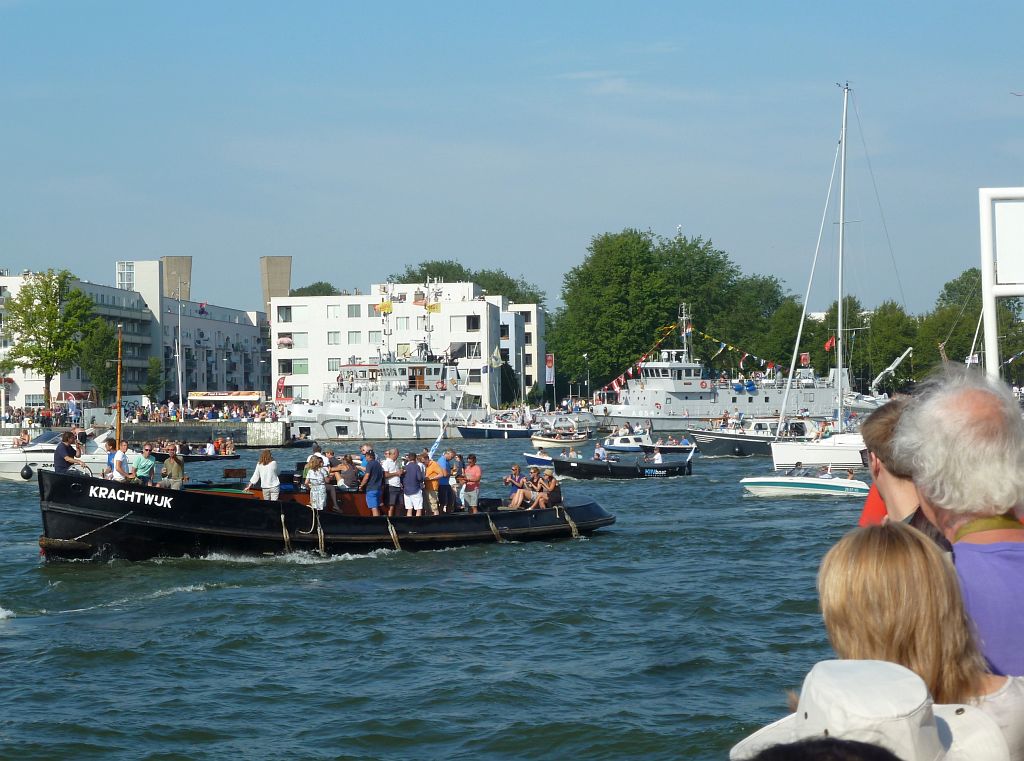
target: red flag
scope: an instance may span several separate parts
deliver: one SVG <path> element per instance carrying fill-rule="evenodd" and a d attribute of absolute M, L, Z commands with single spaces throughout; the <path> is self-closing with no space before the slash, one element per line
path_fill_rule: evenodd
<path fill-rule="evenodd" d="M 775 365 L 774 361 L 769 361 L 767 365 L 767 368 L 770 370 L 774 368 L 776 366 Z"/>
<path fill-rule="evenodd" d="M 810 355 L 808 352 L 800 353 L 800 362 L 802 367 L 810 367 Z"/>
<path fill-rule="evenodd" d="M 835 336 L 831 336 L 826 342 L 824 346 L 825 351 L 831 351 L 835 346 L 836 341 Z"/>

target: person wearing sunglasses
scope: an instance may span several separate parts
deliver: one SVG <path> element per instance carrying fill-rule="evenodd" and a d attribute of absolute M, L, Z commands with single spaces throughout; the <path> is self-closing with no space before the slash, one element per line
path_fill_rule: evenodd
<path fill-rule="evenodd" d="M 132 464 L 137 481 L 141 484 L 147 486 L 152 484 L 155 469 L 156 461 L 152 454 L 152 446 L 148 443 L 143 446 L 142 453 L 135 456 Z"/>

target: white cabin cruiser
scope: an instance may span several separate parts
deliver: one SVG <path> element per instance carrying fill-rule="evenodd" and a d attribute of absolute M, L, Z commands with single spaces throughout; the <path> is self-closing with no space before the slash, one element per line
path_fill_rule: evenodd
<path fill-rule="evenodd" d="M 0 480 L 11 481 L 34 481 L 36 473 L 40 470 L 53 470 L 54 454 L 64 432 L 64 429 L 47 429 L 23 446 L 10 446 L 0 449 Z M 107 454 L 103 442 L 108 438 L 113 438 L 114 433 L 110 431 L 91 437 L 91 431 L 85 431 L 90 437 L 86 440 L 84 453 L 82 459 L 87 467 L 97 476 L 107 464 Z"/>

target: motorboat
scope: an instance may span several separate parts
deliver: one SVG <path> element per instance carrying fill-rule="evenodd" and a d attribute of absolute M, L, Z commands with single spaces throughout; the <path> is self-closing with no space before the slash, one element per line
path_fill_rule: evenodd
<path fill-rule="evenodd" d="M 550 467 L 553 460 L 552 456 L 539 452 L 524 452 L 523 456 L 528 465 L 543 467 Z"/>
<path fill-rule="evenodd" d="M 746 492 L 755 497 L 820 496 L 866 499 L 870 486 L 862 480 L 835 477 L 774 475 L 770 476 L 742 478 L 740 482 Z"/>
<path fill-rule="evenodd" d="M 653 446 L 650 434 L 642 432 L 635 432 L 627 434 L 614 434 L 606 437 L 602 442 L 605 449 L 612 452 L 642 452 L 644 445 L 649 445 Z"/>
<path fill-rule="evenodd" d="M 478 543 L 497 543 L 564 539 L 586 536 L 615 522 L 615 517 L 590 498 L 566 499 L 566 504 L 546 509 L 528 510 L 503 510 L 501 500 L 481 498 L 481 512 L 406 518 L 373 517 L 366 506 L 365 493 L 337 491 L 338 509 L 315 510 L 309 506 L 309 494 L 292 488 L 283 489 L 279 501 L 264 501 L 260 491 L 247 490 L 242 484 L 190 484 L 179 490 L 113 482 L 76 473 L 58 474 L 43 469 L 38 480 L 43 533 L 38 542 L 45 560 L 118 558 L 137 561 L 157 557 L 205 556 L 215 553 L 250 555 L 279 554 L 302 551 L 324 554 L 366 553 L 381 549 L 412 550 L 440 549 Z"/>
<path fill-rule="evenodd" d="M 477 422 L 466 425 L 460 425 L 456 426 L 459 433 L 464 439 L 495 439 L 528 438 L 533 434 L 535 429 L 528 425 L 497 419 Z"/>
<path fill-rule="evenodd" d="M 862 435 L 858 432 L 846 432 L 808 441 L 772 441 L 771 446 L 774 467 L 776 471 L 788 470 L 800 464 L 807 467 L 853 468 L 859 469 L 868 467 L 867 452 Z"/>
<path fill-rule="evenodd" d="M 665 478 L 692 474 L 692 461 L 689 459 L 670 462 L 655 463 L 639 458 L 630 461 L 622 460 L 584 460 L 553 458 L 552 467 L 557 476 L 585 479 L 605 478 L 612 479 Z"/>
<path fill-rule="evenodd" d="M 534 446 L 543 447 L 570 447 L 579 445 L 585 443 L 589 440 L 590 436 L 588 432 L 563 433 L 553 432 L 535 433 L 531 436 L 531 440 Z"/>
<path fill-rule="evenodd" d="M 11 481 L 29 481 L 34 479 L 37 472 L 53 469 L 54 454 L 64 431 L 60 429 L 47 429 L 23 446 L 10 446 L 0 450 L 0 480 Z M 82 459 L 85 467 L 98 473 L 107 466 L 107 454 L 103 442 L 114 435 L 112 430 L 96 434 L 88 428 Z"/>
<path fill-rule="evenodd" d="M 718 428 L 700 429 L 691 429 L 686 432 L 695 442 L 703 455 L 715 457 L 722 456 L 771 456 L 771 442 L 778 439 L 779 422 L 778 417 L 744 417 L 737 419 L 730 419 Z M 804 441 L 813 439 L 821 430 L 819 424 L 809 418 L 791 418 L 784 423 L 782 438 L 791 441 Z"/>

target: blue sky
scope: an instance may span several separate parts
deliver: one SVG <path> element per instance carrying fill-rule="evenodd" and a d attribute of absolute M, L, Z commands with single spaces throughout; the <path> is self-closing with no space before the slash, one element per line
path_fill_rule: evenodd
<path fill-rule="evenodd" d="M 804 292 L 839 129 L 841 93 L 835 82 L 851 81 L 856 111 L 851 117 L 847 283 L 867 306 L 895 298 L 916 313 L 929 309 L 944 283 L 978 262 L 978 187 L 1024 185 L 1024 96 L 1023 44 L 1024 3 L 766 3 L 598 2 L 522 3 L 170 2 L 0 0 L 0 265 L 11 269 L 65 267 L 89 280 L 113 284 L 115 260 L 193 255 L 193 298 L 241 308 L 260 308 L 259 256 L 291 254 L 294 286 L 325 279 L 342 288 L 362 288 L 423 259 L 453 258 L 473 267 L 499 267 L 544 287 L 556 302 L 565 272 L 582 261 L 592 236 L 629 227 L 705 236 L 748 273 L 775 274 L 796 294 Z M 819 310 L 834 298 L 835 264 L 825 264 L 810 302 Z"/>

